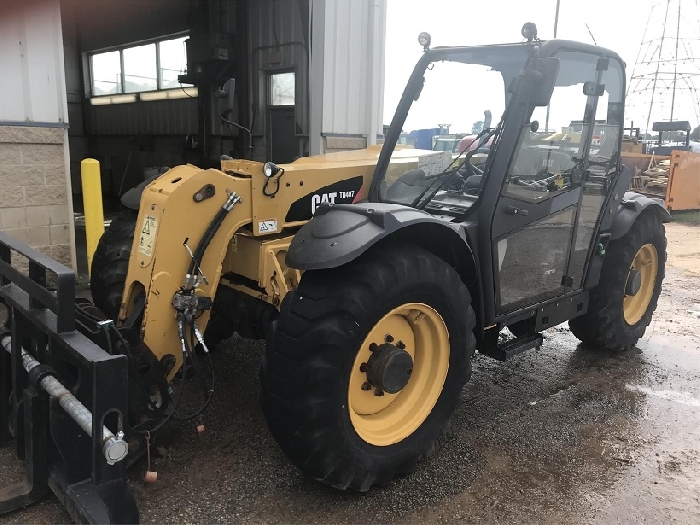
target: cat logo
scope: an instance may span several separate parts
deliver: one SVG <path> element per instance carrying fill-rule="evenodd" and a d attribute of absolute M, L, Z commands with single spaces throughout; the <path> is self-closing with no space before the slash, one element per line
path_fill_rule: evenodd
<path fill-rule="evenodd" d="M 285 222 L 292 222 L 305 221 L 311 219 L 317 211 L 321 204 L 326 203 L 331 205 L 350 204 L 354 201 L 361 192 L 363 181 L 361 174 L 348 179 L 337 181 L 324 187 L 316 188 L 295 201 L 291 204 L 285 217 Z"/>
<path fill-rule="evenodd" d="M 342 191 L 340 192 L 332 192 L 312 195 L 311 201 L 312 215 L 315 214 L 316 210 L 321 203 L 329 203 L 333 204 L 336 202 L 336 198 L 345 199 L 352 199 L 356 193 L 353 191 Z"/>

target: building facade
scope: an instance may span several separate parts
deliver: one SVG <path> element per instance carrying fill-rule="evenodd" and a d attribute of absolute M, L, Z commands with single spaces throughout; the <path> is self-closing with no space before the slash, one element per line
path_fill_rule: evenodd
<path fill-rule="evenodd" d="M 75 246 L 72 222 L 72 205 L 68 161 L 68 128 L 60 8 L 59 0 L 43 0 L 23 2 L 0 2 L 0 152 L 0 228 L 17 239 L 62 262 L 69 265 L 75 260 Z"/>
<path fill-rule="evenodd" d="M 221 154 L 285 163 L 302 156 L 364 147 L 376 143 L 382 132 L 386 0 L 150 0 L 146 2 L 124 2 L 117 0 L 28 0 L 0 3 L 0 186 L 0 229 L 67 264 L 76 264 L 72 205 L 81 210 L 80 161 L 90 156 L 101 162 L 103 192 L 107 208 L 118 205 L 118 197 L 159 169 L 189 162 L 204 167 L 215 166 Z M 228 79 L 233 79 L 232 107 L 222 113 L 220 90 Z M 231 126 L 231 120 L 251 133 Z"/>

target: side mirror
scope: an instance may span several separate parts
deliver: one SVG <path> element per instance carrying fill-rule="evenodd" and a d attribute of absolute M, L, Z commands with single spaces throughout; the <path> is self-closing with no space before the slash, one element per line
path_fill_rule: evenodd
<path fill-rule="evenodd" d="M 555 85 L 560 66 L 560 62 L 559 58 L 553 57 L 546 57 L 533 59 L 532 71 L 537 72 L 531 77 L 533 82 L 531 92 L 531 105 L 536 106 L 546 106 L 549 104 Z"/>
<path fill-rule="evenodd" d="M 483 129 L 489 129 L 491 126 L 492 118 L 492 114 L 490 110 L 485 110 L 484 113 Z"/>
<path fill-rule="evenodd" d="M 235 107 L 235 78 L 229 78 L 224 84 L 222 88 L 218 90 L 217 97 L 225 101 L 224 108 L 221 112 L 221 116 L 227 116 L 234 111 Z"/>
<path fill-rule="evenodd" d="M 583 94 L 587 96 L 595 96 L 599 97 L 603 95 L 605 91 L 605 85 L 598 84 L 595 82 L 590 81 L 586 81 L 583 86 Z"/>

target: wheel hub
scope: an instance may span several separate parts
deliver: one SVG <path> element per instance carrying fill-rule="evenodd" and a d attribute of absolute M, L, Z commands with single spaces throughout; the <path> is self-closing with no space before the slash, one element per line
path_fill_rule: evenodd
<path fill-rule="evenodd" d="M 623 313 L 625 321 L 628 325 L 633 326 L 641 320 L 648 308 L 653 296 L 659 267 L 657 250 L 653 244 L 649 243 L 639 248 L 631 263 L 627 281 L 625 285 L 625 296 L 623 300 Z"/>
<path fill-rule="evenodd" d="M 404 345 L 400 341 L 395 345 L 387 342 L 376 347 L 367 363 L 365 367 L 368 383 L 378 389 L 374 392 L 381 396 L 384 391 L 390 394 L 395 394 L 402 390 L 408 383 L 413 370 L 413 360 L 410 354 L 403 348 L 400 348 Z"/>
<path fill-rule="evenodd" d="M 640 272 L 634 269 L 631 269 L 626 283 L 625 291 L 625 295 L 630 296 L 635 296 L 639 291 L 641 287 L 642 283 L 642 277 Z"/>
<path fill-rule="evenodd" d="M 353 427 L 360 438 L 373 446 L 387 446 L 406 439 L 429 417 L 441 394 L 449 370 L 450 348 L 449 334 L 444 321 L 437 311 L 423 303 L 405 303 L 388 312 L 370 329 L 358 350 L 351 368 L 348 384 L 348 409 Z"/>

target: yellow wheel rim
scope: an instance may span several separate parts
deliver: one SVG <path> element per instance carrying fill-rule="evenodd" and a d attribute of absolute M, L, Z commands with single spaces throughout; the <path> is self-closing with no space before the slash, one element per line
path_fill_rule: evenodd
<path fill-rule="evenodd" d="M 635 256 L 630 269 L 641 273 L 641 285 L 639 291 L 633 296 L 625 295 L 623 303 L 623 309 L 625 321 L 630 325 L 636 324 L 644 315 L 651 301 L 654 291 L 658 270 L 658 256 L 655 247 L 651 244 L 645 244 L 638 251 Z"/>
<path fill-rule="evenodd" d="M 441 316 L 428 305 L 421 303 L 407 303 L 390 311 L 372 328 L 359 349 L 350 374 L 348 390 L 348 405 L 351 421 L 356 432 L 366 442 L 376 446 L 387 446 L 401 441 L 417 430 L 430 414 L 440 395 L 448 372 L 450 351 L 448 330 Z M 367 374 L 359 369 L 369 361 L 371 354 L 370 345 L 393 341 L 398 346 L 400 341 L 413 359 L 413 369 L 406 386 L 397 393 L 377 396 L 374 388 L 368 389 Z"/>

